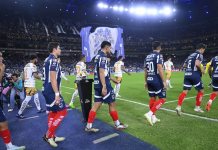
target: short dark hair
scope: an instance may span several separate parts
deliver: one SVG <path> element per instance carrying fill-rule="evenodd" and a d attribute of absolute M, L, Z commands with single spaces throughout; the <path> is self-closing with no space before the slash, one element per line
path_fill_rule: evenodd
<path fill-rule="evenodd" d="M 80 54 L 79 59 L 80 60 L 81 60 L 85 57 L 87 57 L 83 54 Z"/>
<path fill-rule="evenodd" d="M 202 48 L 205 49 L 207 48 L 207 45 L 203 43 L 199 43 L 196 47 L 197 50 L 198 48 L 198 50 Z"/>
<path fill-rule="evenodd" d="M 107 41 L 103 41 L 101 44 L 101 49 L 105 48 L 107 46 L 111 46 L 111 43 Z"/>
<path fill-rule="evenodd" d="M 159 41 L 155 41 L 153 42 L 152 43 L 152 49 L 155 50 L 162 45 L 161 44 Z"/>
<path fill-rule="evenodd" d="M 14 73 L 10 76 L 14 76 L 18 78 L 20 76 L 16 73 Z"/>
<path fill-rule="evenodd" d="M 30 60 L 37 59 L 38 58 L 37 55 L 32 55 L 28 58 L 30 58 Z"/>
<path fill-rule="evenodd" d="M 59 42 L 50 42 L 48 45 L 48 49 L 50 53 L 52 53 L 54 48 L 56 48 L 61 45 L 60 44 Z"/>
<path fill-rule="evenodd" d="M 123 57 L 124 56 L 119 56 L 117 59 L 118 61 L 122 59 Z"/>

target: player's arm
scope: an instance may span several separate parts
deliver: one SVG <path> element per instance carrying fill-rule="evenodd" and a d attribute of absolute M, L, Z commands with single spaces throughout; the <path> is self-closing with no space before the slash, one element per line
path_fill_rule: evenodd
<path fill-rule="evenodd" d="M 101 57 L 99 61 L 100 61 L 99 64 L 99 73 L 100 79 L 102 86 L 102 94 L 103 96 L 107 95 L 107 91 L 105 79 L 105 68 L 106 70 L 105 66 L 107 65 L 106 62 L 107 58 L 105 57 Z"/>
<path fill-rule="evenodd" d="M 144 75 L 145 83 L 144 85 L 147 90 L 147 69 L 145 67 L 144 71 Z"/>
<path fill-rule="evenodd" d="M 113 83 L 118 84 L 119 82 L 115 79 L 111 77 L 110 79 Z"/>
<path fill-rule="evenodd" d="M 163 83 L 165 90 L 166 88 L 166 81 L 164 77 L 163 64 L 163 59 L 162 55 L 158 55 L 160 56 L 157 58 L 157 69 L 159 73 L 161 79 Z"/>
<path fill-rule="evenodd" d="M 55 103 L 58 104 L 60 103 L 60 93 L 58 89 L 58 86 L 56 77 L 57 73 L 56 69 L 58 64 L 57 59 L 53 59 L 52 62 L 49 72 L 50 74 L 50 79 L 52 88 L 55 94 Z"/>
<path fill-rule="evenodd" d="M 128 74 L 128 75 L 132 75 L 126 70 L 124 65 L 122 65 L 121 68 L 121 70 Z"/>
<path fill-rule="evenodd" d="M 213 72 L 212 65 L 212 61 L 213 63 L 212 59 L 208 65 L 207 64 L 208 69 L 208 73 L 211 79 L 212 75 L 212 70 Z"/>
<path fill-rule="evenodd" d="M 161 79 L 164 85 L 164 88 L 166 88 L 166 82 L 164 77 L 164 73 L 162 64 L 157 64 L 157 68 Z"/>
<path fill-rule="evenodd" d="M 41 80 L 41 76 L 37 73 L 39 72 L 33 72 L 33 75 L 35 79 L 37 79 Z"/>
<path fill-rule="evenodd" d="M 195 63 L 195 65 L 199 71 L 203 74 L 205 73 L 204 69 L 205 68 L 201 67 L 201 61 L 200 60 L 196 60 Z"/>
<path fill-rule="evenodd" d="M 2 79 L 4 75 L 5 67 L 5 65 L 3 64 L 1 69 L 0 70 L 0 83 L 2 83 Z"/>

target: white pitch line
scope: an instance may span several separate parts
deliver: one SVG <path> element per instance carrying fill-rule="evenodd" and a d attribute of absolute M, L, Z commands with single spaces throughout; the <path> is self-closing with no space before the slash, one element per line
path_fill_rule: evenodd
<path fill-rule="evenodd" d="M 210 118 L 205 117 L 191 114 L 186 113 L 182 113 L 182 115 L 184 115 L 192 117 L 201 119 L 206 120 L 213 121 L 214 122 L 218 122 L 218 119 Z M 124 101 L 136 104 L 144 106 L 149 107 L 149 105 L 137 102 L 125 99 L 121 98 L 116 98 L 119 99 L 122 101 Z M 176 111 L 174 110 L 169 109 L 165 108 L 161 108 L 161 110 L 164 110 L 170 112 L 176 113 Z"/>
<path fill-rule="evenodd" d="M 68 87 L 64 86 L 60 86 L 64 88 L 73 89 L 74 91 L 75 88 Z"/>
<path fill-rule="evenodd" d="M 173 101 L 168 101 L 164 103 L 166 104 L 176 102 L 179 100 L 171 100 Z M 191 97 L 185 98 L 185 100 L 189 99 L 196 98 L 196 96 Z M 204 94 L 204 96 L 211 95 L 209 94 Z"/>
<path fill-rule="evenodd" d="M 209 118 L 196 115 L 185 113 L 181 113 L 184 115 L 188 116 L 202 119 L 211 121 L 218 122 L 218 119 Z M 149 105 L 133 101 L 121 98 L 116 98 L 119 99 L 122 101 L 126 101 L 132 103 L 133 103 L 144 106 L 149 107 Z M 162 110 L 166 110 L 164 111 L 172 112 L 176 113 L 176 111 L 174 110 L 163 108 L 160 109 Z M 195 98 L 193 97 L 187 97 L 189 98 L 185 98 L 188 99 Z M 67 88 L 72 89 L 74 88 L 67 87 Z M 205 96 L 208 95 L 210 94 L 205 94 Z M 171 100 L 170 102 L 172 102 Z M 174 100 L 173 102 L 175 102 Z"/>
<path fill-rule="evenodd" d="M 29 117 L 22 119 L 19 120 L 22 121 L 32 119 L 40 117 L 38 116 L 31 116 L 33 117 Z"/>
<path fill-rule="evenodd" d="M 93 141 L 94 144 L 96 144 L 106 141 L 115 137 L 119 136 L 119 134 L 115 133 L 113 134 L 111 134 L 98 139 Z"/>

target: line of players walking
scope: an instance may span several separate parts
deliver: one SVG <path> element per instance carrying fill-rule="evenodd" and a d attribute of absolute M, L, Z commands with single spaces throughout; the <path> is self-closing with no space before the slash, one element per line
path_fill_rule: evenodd
<path fill-rule="evenodd" d="M 61 122 L 67 114 L 66 106 L 60 90 L 61 80 L 61 74 L 60 59 L 61 51 L 60 44 L 55 42 L 51 42 L 48 47 L 50 54 L 45 60 L 43 77 L 39 76 L 36 67 L 37 57 L 33 55 L 29 63 L 24 67 L 24 84 L 26 96 L 17 115 L 20 119 L 24 118 L 23 113 L 33 95 L 39 114 L 46 111 L 41 109 L 36 88 L 35 87 L 35 79 L 39 79 L 43 80 L 43 95 L 46 101 L 46 105 L 48 112 L 48 130 L 42 138 L 53 147 L 58 147 L 57 143 L 65 140 L 65 137 L 58 137 L 55 133 Z M 101 45 L 101 49 L 95 58 L 94 85 L 95 94 L 94 95 L 94 104 L 90 112 L 87 124 L 85 128 L 85 132 L 92 132 L 96 133 L 100 130 L 92 126 L 97 112 L 102 104 L 103 103 L 108 104 L 110 116 L 111 116 L 116 129 L 125 129 L 129 126 L 120 122 L 116 108 L 115 98 L 120 97 L 119 93 L 122 79 L 122 71 L 123 71 L 130 75 L 125 69 L 123 61 L 123 57 L 119 57 L 114 66 L 114 74 L 115 78 L 111 77 L 110 72 L 111 43 L 104 41 Z M 170 81 L 173 64 L 170 58 L 164 64 L 163 57 L 160 53 L 161 51 L 161 43 L 155 40 L 152 44 L 153 52 L 147 55 L 144 62 L 145 72 L 145 87 L 147 90 L 150 98 L 149 105 L 150 110 L 144 115 L 150 125 L 153 125 L 161 120 L 156 117 L 156 112 L 166 101 L 166 88 L 172 88 Z M 197 45 L 197 50 L 188 57 L 185 62 L 183 67 L 185 68 L 184 85 L 183 90 L 178 99 L 178 106 L 175 108 L 178 115 L 182 114 L 181 106 L 185 98 L 192 86 L 194 86 L 198 92 L 196 98 L 196 104 L 194 111 L 202 113 L 201 104 L 204 92 L 201 77 L 205 72 L 202 66 L 203 54 L 206 48 L 206 45 L 201 43 Z M 210 109 L 212 104 L 218 93 L 218 55 L 211 60 L 211 61 L 207 68 L 212 81 L 213 92 L 210 96 L 210 99 L 207 104 L 206 109 L 208 112 Z M 17 149 L 25 149 L 24 146 L 19 147 L 12 144 L 11 141 L 10 134 L 5 116 L 2 110 L 0 110 L 0 135 L 3 139 L 8 150 Z M 76 83 L 80 80 L 87 78 L 88 74 L 86 70 L 85 56 L 81 55 L 80 60 L 76 65 L 76 71 L 77 73 L 75 82 Z M 74 103 L 75 99 L 78 95 L 78 90 L 76 84 L 75 85 L 75 91 L 72 96 L 72 99 L 69 105 L 71 108 L 75 108 Z M 0 76 L 1 80 L 4 72 L 4 66 L 0 58 L 0 64 L 1 70 Z M 115 82 L 115 88 L 113 89 L 110 81 Z M 166 71 L 166 80 L 164 76 L 163 64 Z"/>

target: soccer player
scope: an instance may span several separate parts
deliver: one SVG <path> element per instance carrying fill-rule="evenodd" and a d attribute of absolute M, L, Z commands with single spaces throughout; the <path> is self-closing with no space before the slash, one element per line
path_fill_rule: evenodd
<path fill-rule="evenodd" d="M 125 68 L 123 60 L 123 56 L 119 56 L 118 59 L 118 60 L 114 65 L 114 73 L 115 71 L 114 75 L 115 77 L 118 82 L 119 83 L 115 84 L 114 90 L 116 98 L 117 97 L 121 97 L 119 94 L 121 84 L 122 80 L 122 71 L 126 72 L 129 76 L 131 74 L 125 70 Z"/>
<path fill-rule="evenodd" d="M 167 58 L 169 59 L 164 63 L 164 65 L 166 72 L 166 80 L 167 88 L 173 88 L 170 81 L 172 72 L 172 70 L 174 67 L 172 60 L 171 62 L 171 57 Z"/>
<path fill-rule="evenodd" d="M 206 73 L 209 73 L 209 67 L 211 66 L 211 61 L 206 64 L 205 75 Z M 211 87 L 212 84 L 212 81 L 208 84 L 208 87 Z M 213 69 L 211 68 L 211 69 Z M 210 74 L 209 74 L 210 75 Z M 210 77 L 211 77 L 211 76 Z"/>
<path fill-rule="evenodd" d="M 7 150 L 24 150 L 25 148 L 25 146 L 16 146 L 12 144 L 11 138 L 11 134 L 8 128 L 8 125 L 7 120 L 3 111 L 1 107 L 0 108 L 0 136 L 3 140 L 4 144 L 5 143 Z M 2 53 L 0 53 L 0 83 L 2 83 L 2 78 L 4 74 L 5 66 L 3 63 L 3 60 Z"/>
<path fill-rule="evenodd" d="M 151 126 L 157 122 L 161 121 L 155 117 L 157 116 L 155 114 L 158 109 L 165 103 L 166 99 L 166 82 L 164 77 L 163 66 L 163 57 L 160 53 L 161 49 L 161 43 L 158 41 L 154 41 L 152 44 L 153 53 L 152 51 L 145 59 L 144 65 L 145 69 L 144 71 L 145 73 L 145 88 L 149 90 L 148 91 L 150 99 L 149 105 L 150 111 L 148 112 L 144 115 L 148 121 Z M 158 98 L 160 99 L 156 100 L 158 96 Z"/>
<path fill-rule="evenodd" d="M 30 61 L 24 68 L 24 86 L 26 94 L 26 97 L 22 103 L 21 107 L 18 112 L 17 117 L 21 119 L 24 119 L 23 112 L 28 104 L 32 97 L 33 95 L 34 97 L 34 101 L 38 111 L 38 113 L 42 113 L 46 111 L 42 109 L 41 110 L 39 98 L 37 91 L 37 89 L 35 87 L 35 79 L 41 79 L 41 78 L 38 74 L 36 64 L 38 61 L 38 59 L 36 55 L 32 55 L 31 57 L 30 55 Z"/>
<path fill-rule="evenodd" d="M 214 101 L 218 94 L 218 56 L 214 56 L 216 57 L 212 58 L 211 63 L 208 69 L 208 72 L 209 74 L 212 78 L 212 83 L 213 91 L 210 96 L 210 98 L 207 104 L 206 109 L 208 111 L 210 111 L 213 100 Z"/>
<path fill-rule="evenodd" d="M 64 100 L 60 93 L 61 74 L 60 65 L 58 60 L 58 56 L 60 56 L 61 52 L 60 44 L 56 42 L 53 42 L 49 43 L 48 47 L 50 54 L 45 60 L 44 63 L 44 74 L 45 80 L 43 85 L 44 87 L 43 95 L 44 95 L 46 102 L 47 110 L 49 111 L 48 118 L 48 129 L 46 133 L 43 138 L 46 142 L 47 142 L 53 147 L 58 147 L 57 142 L 60 142 L 65 140 L 65 138 L 63 137 L 57 137 L 55 133 L 60 124 L 64 118 L 67 114 L 67 111 Z"/>
<path fill-rule="evenodd" d="M 191 89 L 193 85 L 198 92 L 196 98 L 196 105 L 194 109 L 194 111 L 202 113 L 205 112 L 200 108 L 201 104 L 201 103 L 204 93 L 203 85 L 201 79 L 203 73 L 204 75 L 204 68 L 201 67 L 201 64 L 203 60 L 203 53 L 205 52 L 206 46 L 205 44 L 201 43 L 199 44 L 198 44 L 196 48 L 197 48 L 196 52 L 195 52 L 188 56 L 183 66 L 187 69 L 185 71 L 184 82 L 183 91 L 179 96 L 178 100 L 178 104 L 176 108 L 176 111 L 179 116 L 181 115 L 181 107 L 184 100 L 189 90 L 191 90 Z"/>
<path fill-rule="evenodd" d="M 71 101 L 69 105 L 72 109 L 75 108 L 74 103 L 75 99 L 78 95 L 78 90 L 77 85 L 78 81 L 83 80 L 81 79 L 86 79 L 87 77 L 86 65 L 85 63 L 86 59 L 85 55 L 82 54 L 80 57 L 80 61 L 76 64 L 76 75 L 75 86 L 75 90 L 72 96 Z"/>
<path fill-rule="evenodd" d="M 97 112 L 103 103 L 107 103 L 109 106 L 109 112 L 114 122 L 116 130 L 117 129 L 124 129 L 128 126 L 121 123 L 120 123 L 117 111 L 116 109 L 115 96 L 113 89 L 110 82 L 110 68 L 107 56 L 110 55 L 111 49 L 111 43 L 104 40 L 101 44 L 101 51 L 96 55 L 95 59 L 95 63 L 94 82 L 94 87 L 95 93 L 94 98 L 94 104 L 90 112 L 89 113 L 88 122 L 85 129 L 86 132 L 97 132 L 100 130 L 92 127 L 92 126 Z M 112 79 L 113 82 L 117 82 L 115 81 Z"/>

